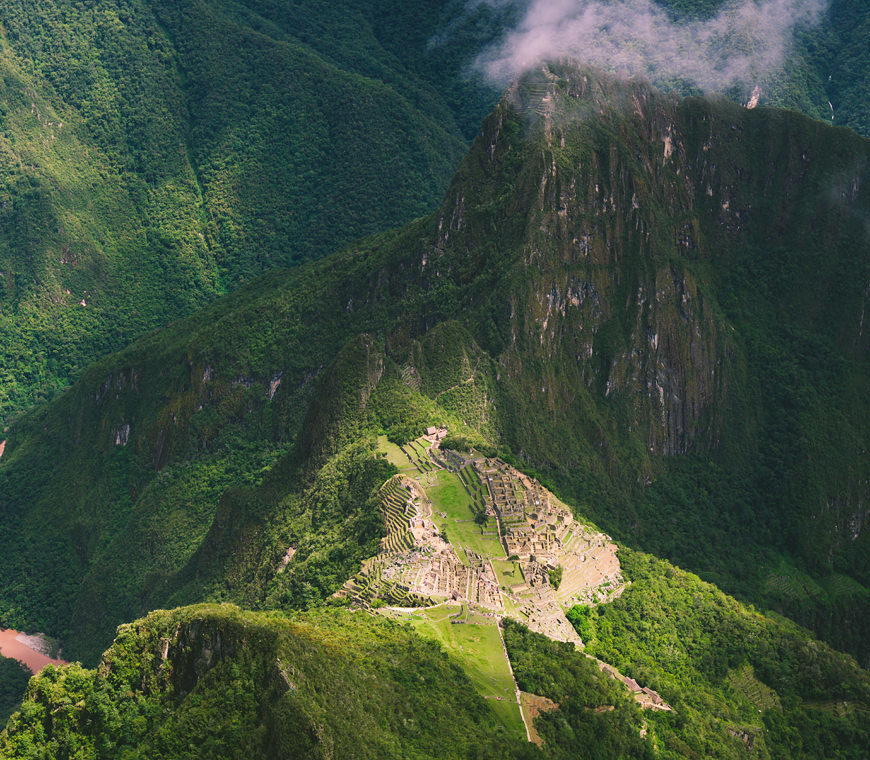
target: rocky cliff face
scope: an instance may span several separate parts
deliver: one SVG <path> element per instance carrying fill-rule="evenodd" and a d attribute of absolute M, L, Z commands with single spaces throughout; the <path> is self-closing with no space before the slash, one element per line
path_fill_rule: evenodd
<path fill-rule="evenodd" d="M 562 365 L 574 386 L 584 385 L 601 398 L 624 398 L 631 408 L 631 422 L 653 454 L 674 454 L 715 447 L 720 438 L 716 417 L 730 391 L 744 383 L 734 322 L 721 301 L 734 296 L 723 287 L 733 266 L 746 266 L 746 255 L 763 257 L 770 250 L 789 246 L 797 257 L 823 264 L 817 239 L 845 265 L 855 243 L 866 251 L 864 174 L 867 169 L 866 146 L 849 159 L 825 152 L 826 134 L 776 113 L 752 112 L 727 104 L 675 99 L 640 84 L 627 85 L 564 66 L 550 66 L 516 84 L 484 126 L 439 215 L 437 238 L 419 260 L 423 278 L 454 276 L 468 257 L 483 267 L 500 267 L 510 275 L 509 285 L 493 297 L 506 345 L 501 356 L 508 372 L 519 377 L 530 361 Z M 780 293 L 770 293 L 772 304 L 787 310 L 785 318 L 819 323 L 819 310 L 831 308 L 832 275 L 830 263 L 824 264 L 821 282 L 793 264 L 781 271 Z M 839 345 L 853 358 L 867 355 L 861 316 L 866 296 L 848 284 L 848 298 L 842 303 Z M 526 389 L 538 403 L 564 411 L 558 388 L 544 382 Z M 840 131 L 825 130 L 838 142 L 861 144 Z M 866 258 L 858 257 L 858 283 L 866 273 Z M 808 301 L 814 314 L 801 313 Z"/>
<path fill-rule="evenodd" d="M 434 288 L 446 280 L 463 284 L 464 323 L 496 361 L 501 396 L 496 408 L 502 440 L 534 466 L 556 472 L 586 469 L 585 480 L 604 484 L 583 490 L 636 535 L 657 518 L 617 504 L 621 480 L 649 484 L 669 471 L 671 455 L 708 457 L 724 467 L 722 484 L 682 483 L 677 490 L 714 488 L 728 494 L 710 516 L 724 536 L 752 542 L 765 534 L 779 549 L 798 556 L 830 580 L 814 603 L 840 596 L 842 571 L 868 582 L 866 564 L 859 557 L 869 538 L 861 530 L 870 480 L 866 391 L 868 344 L 864 318 L 870 274 L 868 144 L 845 130 L 831 129 L 776 111 L 742 109 L 731 104 L 666 96 L 640 83 L 617 82 L 567 65 L 551 65 L 515 84 L 483 128 L 437 214 L 437 227 L 417 256 L 422 287 Z M 791 586 L 767 602 L 791 613 L 804 592 Z M 684 514 L 684 527 L 670 526 L 687 540 L 698 515 Z M 850 597 L 866 609 L 865 592 Z M 750 483 L 732 493 L 728 481 Z"/>

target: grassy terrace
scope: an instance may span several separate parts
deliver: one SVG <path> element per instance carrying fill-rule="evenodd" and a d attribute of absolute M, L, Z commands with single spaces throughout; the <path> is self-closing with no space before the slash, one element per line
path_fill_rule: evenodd
<path fill-rule="evenodd" d="M 420 634 L 437 640 L 446 651 L 455 655 L 480 694 L 486 698 L 490 706 L 504 725 L 518 737 L 525 738 L 525 732 L 515 694 L 514 682 L 510 672 L 495 620 L 473 612 L 466 605 L 446 604 L 411 613 L 406 618 Z M 455 625 L 451 620 L 462 620 L 467 622 Z"/>
<path fill-rule="evenodd" d="M 504 586 L 509 588 L 513 585 L 523 583 L 524 581 L 523 575 L 519 567 L 519 563 L 514 561 L 494 559 L 492 565 L 497 577 L 500 586 Z"/>
<path fill-rule="evenodd" d="M 432 502 L 435 521 L 441 530 L 446 532 L 449 540 L 457 550 L 460 558 L 466 565 L 465 547 L 484 556 L 499 558 L 505 557 L 503 548 L 496 535 L 483 535 L 481 528 L 474 520 L 471 498 L 457 475 L 440 469 L 435 476 L 435 483 L 427 488 L 427 494 Z M 489 532 L 495 532 L 494 521 L 490 521 L 490 525 L 485 530 Z M 447 513 L 446 519 L 441 516 L 441 512 Z"/>
<path fill-rule="evenodd" d="M 417 470 L 405 454 L 399 447 L 388 440 L 386 436 L 378 436 L 378 449 L 386 454 L 387 460 L 399 470 L 402 474 L 409 474 Z"/>
<path fill-rule="evenodd" d="M 409 495 L 400 485 L 400 478 L 394 477 L 386 483 L 380 492 L 382 507 L 387 529 L 387 535 L 382 543 L 382 550 L 387 553 L 408 551 L 413 545 L 413 539 L 408 529 L 410 525 L 405 506 Z"/>
<path fill-rule="evenodd" d="M 389 441 L 386 436 L 378 436 L 378 449 L 385 453 L 388 461 L 399 469 L 401 473 L 412 477 L 416 477 L 422 474 L 433 471 L 435 468 L 428 456 L 427 451 L 431 444 L 422 438 L 408 443 L 401 447 Z"/>
<path fill-rule="evenodd" d="M 730 671 L 727 680 L 730 685 L 749 700 L 760 712 L 774 708 L 781 709 L 781 701 L 776 692 L 757 679 L 753 667 L 746 662 L 741 668 Z"/>
<path fill-rule="evenodd" d="M 483 512 L 486 510 L 488 498 L 487 492 L 473 468 L 469 466 L 466 466 L 457 472 L 459 478 L 472 500 L 472 509 L 476 512 Z"/>

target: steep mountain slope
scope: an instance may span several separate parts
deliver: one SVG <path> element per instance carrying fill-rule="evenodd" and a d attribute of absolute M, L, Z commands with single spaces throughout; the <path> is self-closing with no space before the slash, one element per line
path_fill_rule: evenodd
<path fill-rule="evenodd" d="M 495 696 L 461 671 L 475 667 L 473 652 L 447 654 L 405 625 L 359 612 L 319 610 L 293 615 L 242 612 L 230 605 L 204 605 L 154 613 L 121 628 L 96 670 L 48 667 L 30 682 L 23 705 L 0 735 L 0 751 L 8 758 L 40 757 L 42 752 L 80 757 L 226 757 L 253 754 L 259 757 L 340 757 L 738 758 L 750 753 L 758 758 L 862 758 L 869 737 L 866 718 L 870 710 L 870 678 L 850 658 L 830 650 L 790 624 L 767 619 L 667 563 L 632 553 L 625 557 L 632 584 L 621 600 L 592 609 L 586 624 L 587 652 L 618 659 L 622 670 L 658 687 L 674 707 L 667 710 L 642 710 L 627 689 L 571 644 L 550 640 L 506 619 L 499 634 L 519 690 L 546 706 L 534 722 L 541 750 L 500 724 Z M 472 643 L 482 628 L 469 620 L 453 625 Z"/>
<path fill-rule="evenodd" d="M 430 210 L 440 199 L 480 120 L 497 96 L 480 83 L 463 82 L 458 74 L 464 49 L 486 30 L 472 31 L 461 43 L 426 53 L 426 37 L 441 20 L 444 2 L 426 4 L 425 22 L 397 14 L 390 26 L 390 45 L 403 49 L 401 57 L 383 45 L 374 32 L 389 4 L 248 2 L 188 3 L 112 0 L 97 6 L 72 2 L 14 2 L 0 10 L 0 207 L 0 373 L 0 420 L 63 387 L 97 356 L 122 347 L 134 337 L 195 309 L 261 272 L 318 257 L 363 234 L 395 226 Z"/>
<path fill-rule="evenodd" d="M 73 390 L 12 426 L 0 464 L 2 616 L 9 625 L 39 627 L 66 637 L 73 655 L 94 659 L 115 624 L 156 606 L 227 597 L 250 605 L 307 606 L 330 595 L 375 548 L 382 528 L 368 498 L 389 474 L 387 464 L 372 455 L 377 431 L 407 439 L 435 422 L 536 470 L 569 502 L 620 540 L 649 549 L 706 574 L 728 589 L 797 617 L 839 646 L 867 658 L 867 338 L 863 317 L 868 291 L 868 143 L 852 133 L 788 113 L 671 96 L 568 66 L 550 66 L 516 84 L 488 118 L 436 214 L 317 263 L 268 277 L 91 368 Z M 285 573 L 275 573 L 289 545 L 297 550 Z"/>
<path fill-rule="evenodd" d="M 527 2 L 467 3 L 460 0 L 427 0 L 410 7 L 392 0 L 288 3 L 266 0 L 174 3 L 115 0 L 94 4 L 12 0 L 0 10 L 0 274 L 0 373 L 0 423 L 67 386 L 94 358 L 124 347 L 132 338 L 193 310 L 265 271 L 318 257 L 361 235 L 390 227 L 427 212 L 437 203 L 470 139 L 498 96 L 470 66 L 477 53 L 521 19 Z M 824 119 L 870 134 L 865 93 L 870 72 L 865 42 L 870 15 L 867 2 L 834 1 L 819 27 L 800 33 L 785 68 L 765 90 L 762 103 L 798 109 Z M 722 4 L 716 0 L 670 0 L 664 3 L 678 17 L 711 14 Z"/>
<path fill-rule="evenodd" d="M 43 747 L 78 757 L 217 758 L 251 756 L 267 758 L 522 757 L 533 754 L 519 739 L 504 735 L 484 701 L 458 667 L 434 646 L 396 625 L 359 615 L 320 613 L 289 621 L 281 615 L 244 613 L 229 606 L 203 606 L 171 612 L 157 612 L 120 630 L 116 641 L 94 672 L 75 666 L 46 671 L 31 682 L 27 703 L 0 738 L 0 750 L 5 758 L 28 757 Z"/>

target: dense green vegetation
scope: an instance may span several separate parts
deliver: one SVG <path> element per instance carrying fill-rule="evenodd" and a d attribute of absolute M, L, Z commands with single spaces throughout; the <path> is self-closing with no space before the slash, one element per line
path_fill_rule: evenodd
<path fill-rule="evenodd" d="M 322 256 L 360 235 L 392 227 L 429 211 L 436 205 L 477 127 L 498 96 L 479 80 L 467 80 L 461 71 L 480 38 L 493 33 L 504 14 L 482 7 L 464 18 L 444 45 L 427 47 L 426 41 L 457 10 L 442 0 L 416 4 L 414 13 L 396 11 L 394 2 L 224 2 L 155 2 L 116 0 L 98 3 L 11 0 L 0 10 L 0 284 L 0 424 L 25 407 L 51 396 L 100 356 L 267 271 Z"/>
<path fill-rule="evenodd" d="M 866 660 L 868 620 L 867 535 L 854 528 L 867 478 L 867 337 L 859 320 L 870 273 L 866 244 L 868 143 L 853 134 L 785 113 L 662 96 L 649 88 L 560 67 L 518 84 L 487 121 L 437 212 L 396 232 L 374 236 L 322 261 L 271 274 L 91 367 L 69 393 L 19 419 L 8 431 L 0 476 L 0 615 L 5 624 L 60 635 L 69 654 L 93 665 L 117 624 L 158 607 L 208 600 L 285 610 L 319 608 L 376 548 L 384 528 L 373 496 L 397 465 L 376 452 L 378 435 L 404 444 L 426 424 L 446 425 L 463 446 L 484 444 L 552 485 L 566 500 L 618 538 L 677 560 L 761 605 L 775 605 Z M 769 756 L 811 756 L 826 745 L 851 758 L 866 744 L 867 674 L 788 622 L 775 623 L 667 564 L 627 550 L 623 560 L 632 585 L 618 602 L 572 616 L 591 651 L 659 692 L 677 711 L 644 714 L 651 740 L 639 741 L 637 712 L 580 656 L 509 627 L 521 687 L 564 705 L 538 719 L 555 758 L 577 753 L 577 736 L 606 754 L 732 757 L 751 743 Z M 121 751 L 97 739 L 143 747 L 144 756 L 179 756 L 210 725 L 215 754 L 234 744 L 262 754 L 308 724 L 291 721 L 273 745 L 271 690 L 224 688 L 225 677 L 262 685 L 267 661 L 246 661 L 203 681 L 203 697 L 180 698 L 171 682 L 148 694 L 135 667 L 111 691 L 101 673 L 73 668 L 39 678 L 5 740 L 25 757 L 38 725 L 95 757 Z M 488 709 L 479 720 L 497 727 L 477 737 L 513 752 Z M 466 491 L 455 476 L 456 507 L 471 518 Z M 547 94 L 559 107 L 552 119 L 536 115 Z M 844 610 L 851 617 L 848 631 L 824 623 Z M 94 712 L 53 709 L 95 700 Z M 576 674 L 570 695 L 558 672 Z M 816 680 L 810 691 L 801 691 L 801 672 Z M 158 626 L 176 625 L 168 612 Z"/>
<path fill-rule="evenodd" d="M 745 741 L 762 758 L 863 758 L 870 739 L 870 677 L 849 657 L 834 651 L 785 619 L 774 620 L 744 606 L 693 575 L 642 553 L 621 551 L 622 569 L 632 584 L 616 602 L 584 610 L 576 607 L 573 619 L 590 653 L 616 666 L 642 684 L 657 690 L 676 712 L 648 712 L 646 718 L 657 739 L 662 757 L 739 757 Z"/>
<path fill-rule="evenodd" d="M 318 612 L 288 619 L 279 614 L 248 613 L 226 606 L 203 606 L 150 614 L 146 619 L 122 627 L 98 670 L 86 670 L 77 665 L 46 669 L 29 685 L 24 705 L 0 736 L 0 754 L 7 758 L 70 757 L 82 758 L 225 758 L 229 757 L 456 758 L 517 758 L 538 756 L 534 749 L 502 727 L 457 664 L 440 651 L 438 645 L 413 634 L 406 627 L 360 614 Z"/>
<path fill-rule="evenodd" d="M 123 347 L 133 338 L 196 309 L 263 272 L 319 257 L 362 235 L 403 223 L 433 209 L 497 94 L 470 65 L 478 52 L 522 18 L 524 3 L 467 3 L 460 0 L 426 0 L 409 7 L 394 0 L 283 3 L 278 0 L 191 2 L 108 0 L 97 5 L 66 0 L 9 0 L 0 11 L 0 351 L 0 425 L 64 388 L 98 357 Z M 764 102 L 830 120 L 870 135 L 870 113 L 864 95 L 870 75 L 866 41 L 870 19 L 867 2 L 834 1 L 819 27 L 799 33 L 785 70 L 768 86 Z M 667 0 L 676 16 L 710 14 L 720 0 Z"/>
<path fill-rule="evenodd" d="M 3 756 L 131 757 L 280 756 L 288 747 L 351 757 L 540 757 L 515 739 L 513 706 L 486 707 L 483 671 L 454 661 L 402 627 L 318 607 L 375 551 L 383 530 L 373 494 L 397 465 L 376 453 L 378 435 L 403 445 L 429 424 L 449 426 L 448 445 L 497 453 L 540 479 L 623 542 L 678 562 L 744 599 L 793 618 L 870 664 L 870 547 L 865 517 L 870 460 L 867 306 L 870 147 L 855 134 L 780 112 L 668 96 L 560 64 L 517 83 L 486 122 L 451 184 L 450 177 L 495 95 L 465 67 L 475 52 L 521 16 L 521 5 L 432 0 L 398 7 L 392 0 L 189 2 L 9 0 L 0 12 L 0 368 L 0 623 L 59 635 L 72 656 L 94 665 L 118 624 L 156 609 L 210 599 L 261 609 L 309 610 L 303 618 L 211 607 L 159 614 L 122 629 L 103 669 L 49 669 L 30 685 L 24 706 L 0 741 Z M 644 713 L 584 656 L 508 623 L 503 635 L 521 688 L 560 703 L 537 720 L 552 757 L 784 757 L 862 757 L 870 712 L 866 673 L 785 619 L 765 617 L 665 562 L 625 549 L 623 558 L 632 586 L 613 604 L 570 614 L 589 650 L 662 694 L 677 711 Z M 769 85 L 765 100 L 870 134 L 868 4 L 834 0 L 820 29 L 800 33 L 785 72 Z M 472 644 L 496 656 L 494 630 L 454 629 L 436 635 L 454 658 Z M 16 664 L 0 659 L 0 720 L 19 703 L 27 676 Z M 323 256 L 351 240 L 428 213 L 443 196 L 439 209 L 396 232 L 377 234 L 317 263 L 253 277 Z M 720 3 L 669 0 L 675 15 L 711 13 Z M 447 528 L 465 546 L 484 540 L 476 523 Z M 455 508 L 471 518 L 466 491 L 454 477 Z M 167 663 L 161 647 L 183 628 L 185 637 Z M 129 345 L 130 339 L 180 316 L 180 320 Z"/>
<path fill-rule="evenodd" d="M 294 615 L 243 612 L 231 605 L 201 605 L 153 614 L 122 627 L 96 670 L 48 667 L 29 684 L 23 705 L 0 735 L 0 750 L 5 758 L 71 757 L 157 757 L 162 758 L 254 756 L 355 757 L 743 758 L 858 758 L 863 757 L 870 735 L 870 677 L 849 657 L 833 651 L 790 622 L 765 617 L 690 574 L 642 553 L 622 550 L 623 569 L 632 584 L 617 601 L 592 608 L 575 608 L 574 619 L 585 620 L 586 652 L 536 634 L 510 619 L 502 621 L 504 644 L 519 689 L 554 702 L 533 724 L 544 742 L 541 751 L 524 741 L 495 620 L 443 606 L 416 613 L 411 625 L 361 613 L 322 609 Z M 618 666 L 622 672 L 659 691 L 672 710 L 642 710 L 623 683 L 607 676 L 593 657 Z"/>
<path fill-rule="evenodd" d="M 643 758 L 655 756 L 651 743 L 644 741 L 640 734 L 644 719 L 640 708 L 622 684 L 605 676 L 594 661 L 575 649 L 573 644 L 553 641 L 539 634 L 533 633 L 518 623 L 504 619 L 504 637 L 519 689 L 549 698 L 559 705 L 558 710 L 542 713 L 534 723 L 545 744 L 549 758 Z"/>
<path fill-rule="evenodd" d="M 17 661 L 0 656 L 0 723 L 4 724 L 10 715 L 19 708 L 26 687 L 31 674 L 21 665 Z"/>
<path fill-rule="evenodd" d="M 626 85 L 604 78 L 583 90 L 580 74 L 568 68 L 519 84 L 487 121 L 437 213 L 396 232 L 375 236 L 321 262 L 273 274 L 92 367 L 73 390 L 12 426 L 0 468 L 2 617 L 9 626 L 38 628 L 65 638 L 68 652 L 93 663 L 117 624 L 157 607 L 218 598 L 256 606 L 308 607 L 327 598 L 374 548 L 382 530 L 369 498 L 392 470 L 373 455 L 377 434 L 404 442 L 425 424 L 447 424 L 458 441 L 485 443 L 542 478 L 581 512 L 617 537 L 678 561 L 748 599 L 793 615 L 865 660 L 868 624 L 867 532 L 854 531 L 867 478 L 868 421 L 867 338 L 859 320 L 870 263 L 865 256 L 868 143 L 851 133 L 780 112 L 664 97 L 639 84 L 631 91 L 645 114 L 622 108 Z M 535 108 L 548 90 L 558 100 L 558 122 L 537 118 Z M 591 107 L 605 111 L 601 119 L 570 120 Z M 854 623 L 845 630 L 832 624 L 845 611 Z M 297 549 L 287 568 L 277 572 L 288 549 Z M 666 134 L 674 156 L 662 156 Z"/>

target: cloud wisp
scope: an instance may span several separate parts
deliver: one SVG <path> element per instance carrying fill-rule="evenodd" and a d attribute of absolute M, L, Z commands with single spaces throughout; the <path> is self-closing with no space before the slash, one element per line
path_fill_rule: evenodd
<path fill-rule="evenodd" d="M 520 24 L 478 56 L 476 64 L 495 83 L 501 86 L 544 60 L 571 58 L 625 75 L 640 75 L 657 82 L 682 81 L 709 92 L 719 92 L 735 87 L 747 92 L 781 69 L 797 28 L 818 23 L 827 5 L 827 0 L 738 0 L 727 4 L 713 17 L 702 20 L 673 20 L 664 9 L 651 0 L 531 0 Z M 505 0 L 488 0 L 497 4 Z"/>

